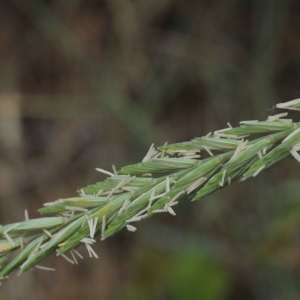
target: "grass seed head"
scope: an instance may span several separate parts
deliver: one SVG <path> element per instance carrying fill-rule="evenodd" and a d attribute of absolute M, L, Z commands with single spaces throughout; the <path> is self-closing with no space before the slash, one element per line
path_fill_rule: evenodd
<path fill-rule="evenodd" d="M 97 254 L 92 247 L 98 236 L 103 240 L 124 228 L 131 232 L 135 232 L 137 228 L 131 224 L 136 223 L 157 213 L 168 213 L 175 216 L 174 206 L 186 198 L 200 199 L 209 194 L 232 183 L 236 180 L 242 181 L 250 177 L 255 177 L 270 167 L 286 159 L 291 157 L 300 163 L 300 123 L 295 123 L 290 119 L 282 119 L 288 115 L 286 112 L 268 117 L 267 121 L 242 121 L 238 127 L 233 127 L 227 122 L 228 127 L 208 134 L 204 137 L 196 138 L 188 142 L 165 145 L 156 149 L 153 143 L 141 163 L 126 166 L 118 170 L 112 165 L 113 173 L 97 167 L 96 170 L 108 176 L 104 181 L 82 188 L 79 192 L 79 196 L 47 203 L 38 212 L 53 215 L 30 220 L 25 209 L 25 221 L 8 225 L 0 226 L 0 284 L 15 270 L 20 268 L 21 273 L 33 267 L 47 271 L 55 271 L 50 267 L 46 267 L 38 264 L 50 254 L 55 252 L 72 264 L 78 264 L 78 259 L 84 257 L 75 249 L 84 244 L 90 258 L 99 258 Z M 300 110 L 300 98 L 284 103 L 277 104 L 277 108 L 292 110 Z M 208 154 L 208 158 L 201 158 L 200 153 L 204 149 Z M 19 255 L 10 260 L 12 253 L 19 248 Z M 256 134 L 262 135 L 258 139 Z"/>

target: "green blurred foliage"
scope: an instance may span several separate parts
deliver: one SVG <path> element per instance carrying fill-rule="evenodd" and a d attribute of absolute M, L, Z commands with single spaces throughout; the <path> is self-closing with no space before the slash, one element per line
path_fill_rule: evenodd
<path fill-rule="evenodd" d="M 215 258 L 189 249 L 179 253 L 170 253 L 157 250 L 153 248 L 142 248 L 134 252 L 137 256 L 134 268 L 135 272 L 130 281 L 123 286 L 115 299 L 129 299 L 133 300 L 142 299 L 175 299 L 179 300 L 188 299 L 203 299 L 212 300 L 227 299 L 232 289 L 232 277 L 229 270 Z"/>
<path fill-rule="evenodd" d="M 136 257 L 133 269 L 134 274 L 132 276 L 130 281 L 126 283 L 121 291 L 116 298 L 117 299 L 123 298 L 124 299 L 130 299 L 134 300 L 143 299 L 162 299 L 166 289 L 166 284 L 168 276 L 169 270 L 169 261 L 168 254 L 163 252 L 156 249 L 150 248 L 142 247 L 133 251 Z"/>
<path fill-rule="evenodd" d="M 230 288 L 230 276 L 229 271 L 225 269 L 222 265 L 215 260 L 211 258 L 199 255 L 199 253 L 194 253 L 189 251 L 189 252 L 180 254 L 172 258 L 172 268 L 170 271 L 170 285 L 175 299 L 180 300 L 188 299 L 193 300 L 200 299 L 215 300 L 226 299 Z"/>

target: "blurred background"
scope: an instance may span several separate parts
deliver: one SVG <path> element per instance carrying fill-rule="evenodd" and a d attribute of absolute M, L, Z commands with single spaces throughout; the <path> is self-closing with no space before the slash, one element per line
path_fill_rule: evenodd
<path fill-rule="evenodd" d="M 299 98 L 300 64 L 300 2 L 293 0 L 265 1 L 253 0 L 199 1 L 165 0 L 112 0 L 108 1 L 52 0 L 3 0 L 0 4 L 0 224 L 16 222 L 24 218 L 24 208 L 28 210 L 31 218 L 40 216 L 36 211 L 46 202 L 77 195 L 75 190 L 105 178 L 94 167 L 110 169 L 113 163 L 118 168 L 141 160 L 153 141 L 156 145 L 184 141 L 227 126 L 228 121 L 235 127 L 241 120 L 258 119 L 265 120 L 268 115 L 279 113 L 273 108 L 276 103 Z M 291 159 L 253 179 L 242 183 L 236 183 L 198 202 L 185 202 L 176 207 L 177 216 L 162 214 L 137 224 L 138 231 L 133 234 L 125 230 L 94 246 L 100 260 L 88 259 L 84 248 L 80 249 L 86 258 L 77 267 L 51 255 L 43 264 L 57 269 L 54 274 L 35 269 L 19 277 L 15 274 L 0 290 L 0 299 L 79 299 L 128 300 L 203 299 L 207 300 L 234 299 L 300 299 L 300 245 L 299 164 Z"/>

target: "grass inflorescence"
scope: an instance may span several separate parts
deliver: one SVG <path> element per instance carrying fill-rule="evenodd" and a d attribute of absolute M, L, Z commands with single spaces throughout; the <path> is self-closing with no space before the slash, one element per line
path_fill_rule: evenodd
<path fill-rule="evenodd" d="M 289 119 L 283 119 L 288 113 L 281 113 L 261 122 L 257 120 L 240 122 L 240 126 L 234 128 L 228 123 L 229 127 L 187 142 L 166 145 L 156 148 L 152 145 L 142 162 L 124 167 L 117 171 L 113 165 L 113 173 L 97 168 L 96 170 L 109 176 L 106 180 L 83 188 L 79 192 L 79 196 L 46 203 L 38 211 L 44 215 L 53 215 L 30 220 L 25 210 L 25 221 L 7 225 L 0 226 L 0 282 L 8 278 L 15 269 L 22 273 L 33 267 L 50 271 L 55 270 L 38 264 L 51 253 L 61 256 L 73 264 L 77 264 L 82 255 L 75 249 L 84 244 L 90 257 L 99 258 L 91 246 L 96 242 L 96 238 L 103 240 L 124 228 L 132 232 L 137 230 L 136 223 L 158 213 L 169 213 L 176 216 L 174 208 L 179 202 L 185 199 L 198 200 L 215 191 L 228 185 L 237 180 L 243 181 L 292 156 L 300 163 L 300 123 L 296 123 Z M 276 105 L 278 108 L 300 110 L 300 99 Z M 10 256 L 18 250 L 19 254 Z"/>

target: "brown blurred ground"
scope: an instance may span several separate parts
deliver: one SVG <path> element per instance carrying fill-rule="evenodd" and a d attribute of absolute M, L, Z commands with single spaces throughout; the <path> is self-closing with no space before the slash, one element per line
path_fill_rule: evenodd
<path fill-rule="evenodd" d="M 36 1 L 3 0 L 0 4 L 0 224 L 22 220 L 25 207 L 33 218 L 39 215 L 35 212 L 44 202 L 75 195 L 77 189 L 104 178 L 94 171 L 95 166 L 110 169 L 113 163 L 118 167 L 140 161 L 151 143 L 160 144 L 187 140 L 224 127 L 228 121 L 233 125 L 248 119 L 266 119 L 275 104 L 299 97 L 300 63 L 300 3 L 296 1 L 233 1 L 126 0 L 100 1 Z M 122 232 L 96 246 L 100 260 L 85 259 L 76 267 L 50 256 L 45 264 L 56 268 L 56 274 L 35 270 L 14 278 L 0 289 L 0 299 L 209 299 L 299 299 L 300 244 L 299 237 L 299 165 L 292 161 L 287 161 L 280 166 L 263 174 L 259 178 L 231 186 L 196 203 L 183 203 L 176 209 L 177 217 L 159 216 L 139 224 L 137 234 Z"/>

